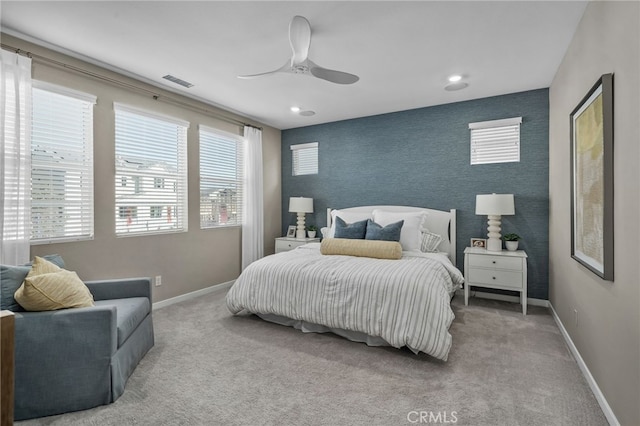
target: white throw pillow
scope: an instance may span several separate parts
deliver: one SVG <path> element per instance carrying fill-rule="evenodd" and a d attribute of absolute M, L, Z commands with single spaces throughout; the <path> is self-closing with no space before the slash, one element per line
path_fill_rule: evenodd
<path fill-rule="evenodd" d="M 328 237 L 330 238 L 334 238 L 335 232 L 335 218 L 339 217 L 348 224 L 368 219 L 372 219 L 372 214 L 369 212 L 353 212 L 337 210 L 333 209 L 331 212 L 332 221 L 331 222 L 331 226 Z"/>
<path fill-rule="evenodd" d="M 373 211 L 373 220 L 380 225 L 385 226 L 403 220 L 404 222 L 401 232 L 400 243 L 404 251 L 419 251 L 421 244 L 421 229 L 428 213 L 423 211 L 413 212 L 393 212 L 377 209 Z"/>

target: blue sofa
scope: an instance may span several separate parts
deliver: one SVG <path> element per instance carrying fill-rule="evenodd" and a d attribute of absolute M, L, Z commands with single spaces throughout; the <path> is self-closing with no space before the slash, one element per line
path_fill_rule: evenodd
<path fill-rule="evenodd" d="M 154 344 L 151 298 L 151 278 L 134 278 L 85 282 L 95 300 L 95 306 L 90 307 L 41 312 L 25 312 L 17 304 L 11 309 L 15 315 L 15 421 L 86 409 L 101 405 L 112 403 L 122 395 L 126 382 L 140 361 Z M 18 267 L 2 267 L 2 293 L 3 304 L 8 304 L 7 284 Z"/>

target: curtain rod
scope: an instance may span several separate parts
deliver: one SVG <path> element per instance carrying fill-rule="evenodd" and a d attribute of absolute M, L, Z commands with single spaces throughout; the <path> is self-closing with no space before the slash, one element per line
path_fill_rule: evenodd
<path fill-rule="evenodd" d="M 38 62 L 49 64 L 103 81 L 150 96 L 155 100 L 161 101 L 179 106 L 208 115 L 220 120 L 243 127 L 247 126 L 262 130 L 262 127 L 252 125 L 241 121 L 218 113 L 205 108 L 195 106 L 175 98 L 157 93 L 151 90 L 129 83 L 97 73 L 44 56 L 40 55 L 2 43 L 0 43 L 1 48 L 13 51 L 17 54 L 29 57 Z"/>

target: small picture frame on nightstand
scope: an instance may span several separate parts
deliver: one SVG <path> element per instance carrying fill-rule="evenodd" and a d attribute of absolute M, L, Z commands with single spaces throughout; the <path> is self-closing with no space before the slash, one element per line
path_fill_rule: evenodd
<path fill-rule="evenodd" d="M 297 229 L 295 225 L 290 225 L 287 232 L 286 237 L 291 238 L 295 238 L 296 236 L 296 229 Z"/>
<path fill-rule="evenodd" d="M 471 238 L 471 247 L 482 248 L 486 248 L 486 239 L 478 238 Z"/>

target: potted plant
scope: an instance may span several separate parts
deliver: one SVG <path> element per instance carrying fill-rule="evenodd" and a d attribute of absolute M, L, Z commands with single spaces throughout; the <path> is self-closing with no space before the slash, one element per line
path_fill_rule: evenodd
<path fill-rule="evenodd" d="M 507 250 L 512 251 L 516 251 L 518 248 L 518 243 L 521 238 L 518 234 L 512 233 L 508 233 L 510 234 L 505 234 L 502 238 L 505 242 L 505 243 Z"/>
<path fill-rule="evenodd" d="M 316 237 L 317 229 L 318 229 L 317 226 L 313 225 L 310 225 L 306 227 L 308 233 L 308 237 L 310 238 L 314 238 Z"/>

